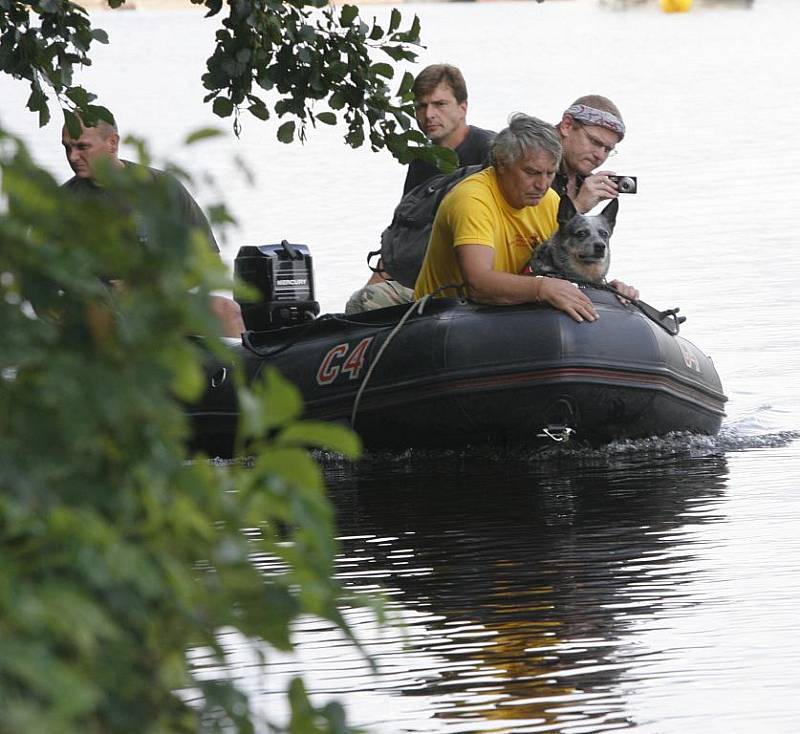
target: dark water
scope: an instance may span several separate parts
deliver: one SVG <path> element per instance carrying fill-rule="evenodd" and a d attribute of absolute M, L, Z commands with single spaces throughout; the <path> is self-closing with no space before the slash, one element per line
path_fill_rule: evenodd
<path fill-rule="evenodd" d="M 378 658 L 392 682 L 377 685 L 386 701 L 364 707 L 363 717 L 379 731 L 598 731 L 628 728 L 651 732 L 753 731 L 758 719 L 769 722 L 768 731 L 794 731 L 798 705 L 792 700 L 797 670 L 797 637 L 786 597 L 797 590 L 797 544 L 791 524 L 776 523 L 791 534 L 782 538 L 772 518 L 755 516 L 735 495 L 739 488 L 758 493 L 758 483 L 746 473 L 752 448 L 731 453 L 716 442 L 677 437 L 671 440 L 614 446 L 603 451 L 555 450 L 538 456 L 412 455 L 371 456 L 356 469 L 328 467 L 328 475 L 344 538 L 340 574 L 352 585 L 369 589 L 376 583 L 389 591 L 390 606 L 411 622 L 407 641 L 390 652 L 377 642 Z M 760 542 L 793 550 L 788 558 L 763 553 Z M 757 576 L 763 572 L 779 575 L 791 585 L 780 589 Z M 798 510 L 797 490 L 790 481 L 786 509 Z M 351 686 L 371 685 L 357 675 Z M 771 447 L 779 455 L 789 447 Z M 744 537 L 749 550 L 736 544 Z"/>
<path fill-rule="evenodd" d="M 351 719 L 375 732 L 595 732 L 627 729 L 651 733 L 796 731 L 800 706 L 795 692 L 800 659 L 795 607 L 800 594 L 800 542 L 797 538 L 799 454 L 793 433 L 747 438 L 725 431 L 717 438 L 681 436 L 616 444 L 598 449 L 559 447 L 528 455 L 466 451 L 369 454 L 355 466 L 322 456 L 342 535 L 338 574 L 350 592 L 382 595 L 393 626 L 380 625 L 367 610 L 351 607 L 346 615 L 377 666 L 376 673 L 342 636 L 311 619 L 298 628 L 299 653 L 294 657 L 272 657 L 267 670 L 248 658 L 244 644 L 229 640 L 235 674 L 241 676 L 261 711 L 280 718 L 284 708 L 278 692 L 292 674 L 304 671 L 319 702 L 335 697 L 346 702 Z"/>

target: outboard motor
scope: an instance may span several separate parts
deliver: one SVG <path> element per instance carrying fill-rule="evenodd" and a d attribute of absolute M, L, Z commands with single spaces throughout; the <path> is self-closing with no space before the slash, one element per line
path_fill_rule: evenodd
<path fill-rule="evenodd" d="M 248 330 L 260 331 L 286 326 L 313 319 L 319 313 L 320 307 L 314 299 L 313 266 L 307 245 L 296 245 L 284 240 L 279 244 L 241 247 L 235 259 L 234 271 L 237 279 L 257 290 L 260 297 L 257 301 L 252 294 L 243 294 L 240 289 L 235 292 L 235 297 L 241 308 L 244 322 Z"/>

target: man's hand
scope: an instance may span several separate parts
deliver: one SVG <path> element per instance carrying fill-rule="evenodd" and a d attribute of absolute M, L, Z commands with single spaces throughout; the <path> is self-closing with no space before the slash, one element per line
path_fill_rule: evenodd
<path fill-rule="evenodd" d="M 617 185 L 607 177 L 615 174 L 611 171 L 600 171 L 589 176 L 584 180 L 578 193 L 573 199 L 573 202 L 580 213 L 585 213 L 589 211 L 602 201 L 618 197 L 618 192 Z"/>
<path fill-rule="evenodd" d="M 470 297 L 477 302 L 498 305 L 508 305 L 537 302 L 547 303 L 557 309 L 565 312 L 572 318 L 579 322 L 596 320 L 598 316 L 593 304 L 589 298 L 572 283 L 560 279 L 543 277 L 535 278 L 530 276 L 497 271 L 493 270 L 494 250 L 488 246 L 468 244 L 455 247 L 456 258 Z"/>
<path fill-rule="evenodd" d="M 246 329 L 242 316 L 239 304 L 235 301 L 227 297 L 216 295 L 210 295 L 210 306 L 212 311 L 219 320 L 221 326 L 222 336 L 228 337 L 239 338 Z"/>
<path fill-rule="evenodd" d="M 608 285 L 615 289 L 617 292 L 619 300 L 624 303 L 628 301 L 639 299 L 639 290 L 619 280 L 616 279 L 609 282 Z"/>
<path fill-rule="evenodd" d="M 597 320 L 598 315 L 591 300 L 576 286 L 571 282 L 555 278 L 542 277 L 535 280 L 539 285 L 539 301 L 544 302 L 564 312 L 578 322 Z"/>

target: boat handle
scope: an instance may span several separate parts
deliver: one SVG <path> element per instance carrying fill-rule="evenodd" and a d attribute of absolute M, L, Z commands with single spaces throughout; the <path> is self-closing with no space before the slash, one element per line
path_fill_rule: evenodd
<path fill-rule="evenodd" d="M 541 433 L 537 434 L 537 438 L 549 438 L 555 442 L 559 443 L 569 441 L 573 433 L 575 433 L 574 429 L 568 426 L 549 426 L 544 428 L 543 428 Z"/>
<path fill-rule="evenodd" d="M 211 378 L 211 387 L 215 389 L 219 387 L 226 381 L 227 375 L 227 368 L 222 366 Z"/>

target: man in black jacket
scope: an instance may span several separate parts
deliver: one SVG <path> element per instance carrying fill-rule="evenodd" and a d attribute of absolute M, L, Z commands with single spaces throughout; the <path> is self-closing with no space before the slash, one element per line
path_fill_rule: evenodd
<path fill-rule="evenodd" d="M 466 83 L 461 72 L 457 67 L 447 64 L 436 64 L 425 67 L 416 78 L 413 87 L 415 114 L 419 127 L 432 143 L 456 151 L 460 167 L 484 163 L 487 159 L 490 146 L 495 136 L 495 132 L 467 124 L 466 117 L 468 104 Z M 393 279 L 390 273 L 383 269 L 383 263 L 379 260 L 375 271 L 364 287 L 352 294 L 345 307 L 345 313 L 351 314 L 412 301 L 413 290 L 402 285 Z M 409 164 L 403 190 L 404 196 L 412 190 L 440 173 L 434 164 L 420 159 L 413 159 Z"/>
<path fill-rule="evenodd" d="M 74 139 L 65 125 L 62 131 L 62 140 L 67 160 L 75 175 L 62 186 L 79 197 L 100 197 L 114 200 L 113 194 L 105 190 L 95 179 L 95 170 L 99 161 L 104 160 L 115 166 L 133 166 L 138 165 L 120 159 L 118 154 L 120 138 L 115 124 L 100 120 L 93 126 L 82 126 L 80 136 Z M 198 204 L 178 179 L 165 172 L 149 168 L 149 174 L 155 179 L 165 179 L 174 194 L 173 200 L 176 204 L 176 216 L 190 229 L 200 230 L 205 235 L 209 246 L 214 252 L 219 253 L 219 248 L 207 219 Z M 210 303 L 212 310 L 221 322 L 223 336 L 238 337 L 245 329 L 238 304 L 231 299 L 213 294 Z"/>
<path fill-rule="evenodd" d="M 468 103 L 466 83 L 458 67 L 446 64 L 436 64 L 424 68 L 416 78 L 413 86 L 415 114 L 419 127 L 432 143 L 456 151 L 460 166 L 479 164 L 486 160 L 491 142 L 495 136 L 495 132 L 467 124 L 466 117 Z M 409 165 L 403 191 L 403 195 L 440 172 L 432 163 L 415 158 Z"/>

